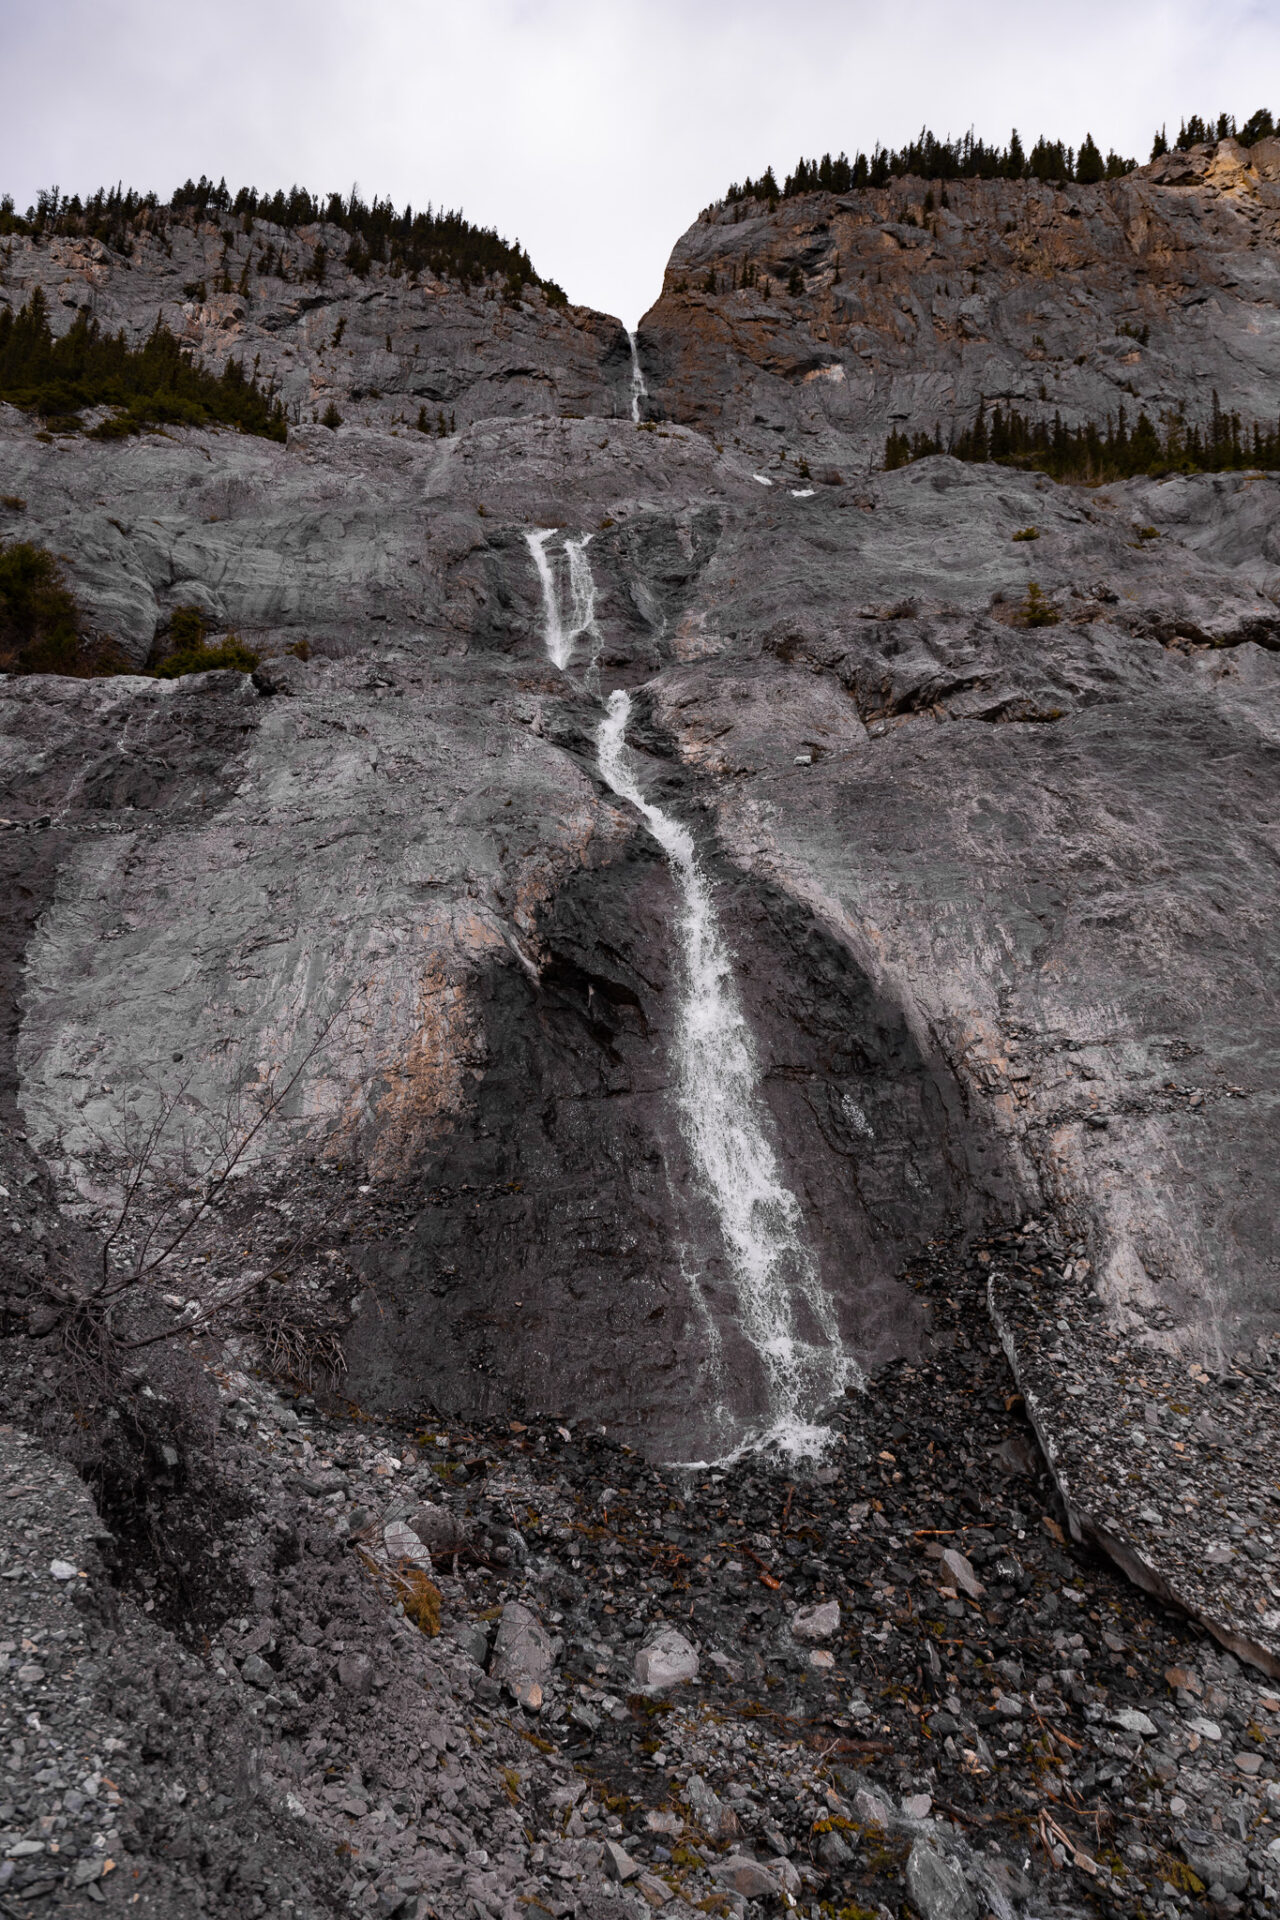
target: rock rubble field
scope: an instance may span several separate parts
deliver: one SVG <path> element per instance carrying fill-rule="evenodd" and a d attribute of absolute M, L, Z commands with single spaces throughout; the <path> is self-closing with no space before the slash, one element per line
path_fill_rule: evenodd
<path fill-rule="evenodd" d="M 661 1468 L 586 1422 L 433 1423 L 413 1429 L 336 1416 L 230 1368 L 215 1368 L 220 1511 L 197 1569 L 149 1553 L 124 1566 L 81 1481 L 10 1427 L 3 1439 L 3 1624 L 8 1642 L 3 1893 L 53 1909 L 119 1890 L 141 1911 L 539 1914 L 772 1910 L 896 1912 L 905 1891 L 920 1916 L 1028 1912 L 1269 1911 L 1280 1881 L 1280 1693 L 1180 1613 L 1158 1606 L 1100 1555 L 1078 1544 L 987 1313 L 989 1279 L 1061 1257 L 1052 1235 L 1036 1223 L 985 1248 L 929 1248 L 910 1272 L 935 1328 L 929 1359 L 890 1367 L 835 1414 L 826 1462 L 788 1474 L 756 1458 L 720 1470 Z M 237 1596 L 185 1635 L 211 1576 Z M 50 1391 L 26 1382 L 32 1413 Z"/>
<path fill-rule="evenodd" d="M 1264 415 L 1277 378 L 1277 142 L 1220 142 L 1093 188 L 962 181 L 926 210 L 927 184 L 709 208 L 682 239 L 633 349 L 620 322 L 545 294 L 344 265 L 338 230 L 148 217 L 118 252 L 98 240 L 14 234 L 0 246 L 0 306 L 44 292 L 58 332 L 82 309 L 141 343 L 162 317 L 207 367 L 253 361 L 287 408 L 288 441 L 177 425 L 106 439 L 0 404 L 0 544 L 46 547 L 117 674 L 0 679 L 0 1912 L 488 1920 L 797 1915 L 809 1920 L 1262 1917 L 1280 1901 L 1280 1319 L 1276 1291 L 1280 480 L 1246 468 L 1063 486 L 1039 471 L 936 454 L 885 472 L 884 437 L 968 426 L 980 401 L 1096 421 L 1125 406 Z M 181 622 L 251 649 L 255 667 L 153 678 Z M 738 1048 L 734 1103 L 690 1096 L 700 1008 Z"/>

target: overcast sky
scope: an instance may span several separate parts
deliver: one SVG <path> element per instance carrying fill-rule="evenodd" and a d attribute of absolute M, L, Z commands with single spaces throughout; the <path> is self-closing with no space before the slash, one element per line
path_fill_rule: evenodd
<path fill-rule="evenodd" d="M 797 155 L 901 144 L 927 122 L 940 135 L 966 128 L 1003 142 L 1015 123 L 1027 146 L 1040 132 L 1078 146 L 1084 133 L 1146 161 L 1154 126 L 1193 112 L 1247 116 L 1263 103 L 1280 113 L 1280 0 L 1076 0 L 1052 6 L 1026 0 L 670 0 L 231 0 L 200 8 L 162 0 L 0 0 L 8 79 L 0 125 L 0 186 L 24 209 L 43 185 L 82 193 L 118 179 L 163 194 L 201 171 L 230 183 L 389 194 L 399 203 L 450 205 L 526 244 L 540 273 L 559 280 L 571 297 L 635 321 L 656 296 L 666 258 L 679 233 L 734 177 L 793 166 Z"/>

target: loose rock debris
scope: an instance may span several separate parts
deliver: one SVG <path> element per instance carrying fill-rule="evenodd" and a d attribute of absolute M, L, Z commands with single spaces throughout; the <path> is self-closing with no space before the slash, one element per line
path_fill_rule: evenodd
<path fill-rule="evenodd" d="M 892 1367 L 832 1414 L 833 1445 L 817 1467 L 750 1459 L 723 1470 L 660 1468 L 586 1424 L 536 1419 L 464 1427 L 428 1418 L 410 1431 L 325 1411 L 238 1371 L 217 1368 L 220 1468 L 245 1505 L 208 1552 L 235 1565 L 237 1609 L 192 1629 L 168 1610 L 164 1573 L 140 1564 L 105 1571 L 111 1547 L 82 1483 L 26 1433 L 0 1434 L 5 1715 L 0 1897 L 8 1914 L 52 1913 L 104 1902 L 142 1913 L 553 1917 L 770 1911 L 943 1920 L 1046 1913 L 1263 1915 L 1280 1891 L 1280 1699 L 1265 1679 L 1079 1542 L 1033 1438 L 986 1306 L 990 1267 L 1051 1260 L 1033 1232 L 959 1258 L 940 1245 L 913 1269 L 932 1327 L 924 1358 Z"/>
<path fill-rule="evenodd" d="M 1087 1534 L 1119 1555 L 1133 1578 L 1207 1624 L 1222 1643 L 1280 1680 L 1280 1551 L 1275 1494 L 1280 1488 L 1280 1440 L 1276 1420 L 1280 1386 L 1272 1343 L 1239 1352 L 1212 1372 L 1150 1336 L 1114 1334 L 1107 1341 L 1074 1339 L 1077 1329 L 1102 1320 L 1106 1310 L 1075 1262 L 1034 1265 L 1024 1260 L 993 1267 L 990 1284 L 992 1314 L 1009 1351 L 1017 1354 L 1017 1374 L 1078 1535 Z M 1145 1550 L 1128 1544 L 1137 1537 L 1152 1543 Z"/>

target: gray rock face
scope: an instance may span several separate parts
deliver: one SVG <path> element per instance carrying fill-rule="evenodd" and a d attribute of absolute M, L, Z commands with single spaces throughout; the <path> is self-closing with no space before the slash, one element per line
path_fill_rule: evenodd
<path fill-rule="evenodd" d="M 342 349 L 381 301 L 394 350 L 368 426 L 296 428 L 287 446 L 185 431 L 114 444 L 38 441 L 24 416 L 0 409 L 4 485 L 28 504 L 5 525 L 58 551 L 91 620 L 142 664 L 173 606 L 194 602 L 265 655 L 258 678 L 5 680 L 0 696 L 0 857 L 7 885 L 5 1096 L 77 1205 L 99 1207 L 121 1173 L 110 1141 L 172 1100 L 197 1163 L 211 1165 L 231 1111 L 291 1086 L 210 1238 L 218 1283 L 272 1261 L 298 1187 L 327 1186 L 323 1265 L 354 1397 L 378 1408 L 586 1413 L 670 1459 L 727 1450 L 762 1409 L 766 1373 L 737 1316 L 726 1247 L 672 1097 L 679 973 L 672 874 L 638 818 L 598 776 L 601 695 L 632 690 L 631 745 L 643 788 L 693 831 L 758 1059 L 764 1118 L 847 1347 L 865 1368 L 915 1350 L 928 1332 L 900 1269 L 921 1242 L 1052 1213 L 1076 1245 L 1068 1273 L 1039 1275 L 1045 1326 L 1092 1302 L 1072 1336 L 1100 1370 L 1121 1339 L 1175 1370 L 1273 1354 L 1277 935 L 1272 837 L 1280 600 L 1277 479 L 1243 472 L 1068 490 L 1035 475 L 938 459 L 837 484 L 799 474 L 802 455 L 869 447 L 885 427 L 968 418 L 978 389 L 1024 400 L 1048 374 L 1030 335 L 1045 332 L 1065 405 L 1087 414 L 1120 393 L 1101 349 L 1076 368 L 1079 328 L 1124 341 L 1132 399 L 1200 401 L 1205 380 L 1247 412 L 1256 379 L 1275 379 L 1272 272 L 1273 155 L 1260 146 L 1095 190 L 957 186 L 938 235 L 886 221 L 883 197 L 696 227 L 672 271 L 706 273 L 703 248 L 813 246 L 806 300 L 736 333 L 739 296 L 666 293 L 640 342 L 657 410 L 694 417 L 693 374 L 716 407 L 714 439 L 686 424 L 630 423 L 607 321 L 476 302 L 455 312 L 439 290 L 366 286 Z M 77 262 L 20 243 L 2 296 L 93 286 L 105 320 L 150 327 L 161 263 Z M 551 667 L 528 532 L 542 527 L 562 596 L 570 591 L 568 537 L 584 537 L 596 600 L 566 674 Z M 298 314 L 259 304 L 234 323 L 294 349 L 300 413 L 361 383 Z M 457 377 L 458 432 L 431 439 L 403 424 L 415 313 Z M 891 342 L 889 259 L 916 289 L 941 273 L 956 308 Z M 537 347 L 557 413 L 499 406 L 494 367 Z M 866 312 L 838 337 L 824 261 L 837 246 Z M 1041 1395 L 1046 1438 L 1078 1421 L 1067 1386 Z M 1100 1447 L 1084 1487 L 1119 1486 L 1131 1468 Z M 981 245 L 992 265 L 985 319 L 965 286 Z M 1113 1545 L 1154 1525 L 1120 1503 L 1105 1524 Z M 1187 1556 L 1214 1539 L 1192 1501 L 1185 1506 Z M 1030 1367 L 1031 1334 L 1011 1311 L 1001 1326 Z M 762 459 L 774 407 L 789 460 Z M 192 315 L 192 343 L 219 363 L 208 322 Z M 853 340 L 876 312 L 871 375 Z"/>
<path fill-rule="evenodd" d="M 316 421 L 334 403 L 348 425 L 417 432 L 418 413 L 425 408 L 427 432 L 442 437 L 479 419 L 568 415 L 630 418 L 630 349 L 620 321 L 584 308 L 550 306 L 540 288 L 529 286 L 514 306 L 491 288 L 468 291 L 427 274 L 407 280 L 376 260 L 362 277 L 341 264 L 348 240 L 342 230 L 322 224 L 291 233 L 257 219 L 248 232 L 225 221 L 169 219 L 162 231 L 139 228 L 127 258 L 95 240 L 10 238 L 0 303 L 18 309 L 37 287 L 46 294 L 54 333 L 64 331 L 85 307 L 105 330 L 141 342 L 159 320 L 216 372 L 234 358 L 282 396 L 291 426 Z M 325 247 L 329 263 L 323 282 L 310 279 L 318 247 Z M 273 271 L 258 271 L 269 248 Z"/>
<path fill-rule="evenodd" d="M 722 205 L 703 215 L 673 249 L 660 298 L 642 321 L 639 335 L 654 412 L 840 466 L 852 480 L 881 454 L 888 431 L 932 433 L 970 426 L 981 401 L 1072 424 L 1145 408 L 1157 420 L 1173 405 L 1207 420 L 1214 391 L 1252 420 L 1272 422 L 1270 319 L 1280 288 L 1275 243 L 1280 227 L 1280 139 L 1245 149 L 1229 139 L 1098 186 L 966 181 L 938 184 L 909 178 L 844 196 L 814 194 L 783 201 L 772 214 L 761 201 Z M 802 293 L 787 292 L 793 269 L 802 275 Z"/>

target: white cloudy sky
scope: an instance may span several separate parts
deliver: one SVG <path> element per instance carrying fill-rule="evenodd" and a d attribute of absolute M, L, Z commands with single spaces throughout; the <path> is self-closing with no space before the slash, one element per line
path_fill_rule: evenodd
<path fill-rule="evenodd" d="M 905 142 L 922 124 L 1004 140 L 1015 123 L 1027 144 L 1041 131 L 1077 146 L 1084 133 L 1145 161 L 1154 125 L 1192 113 L 1280 111 L 1280 0 L 967 0 L 546 0 L 228 0 L 204 8 L 150 0 L 0 0 L 7 78 L 0 127 L 0 186 L 24 208 L 42 185 L 82 192 L 117 179 L 166 194 L 190 173 L 271 188 L 289 183 L 454 206 L 526 244 L 540 273 L 559 279 L 571 296 L 634 321 L 655 296 L 672 241 L 730 180 L 809 153 Z"/>

